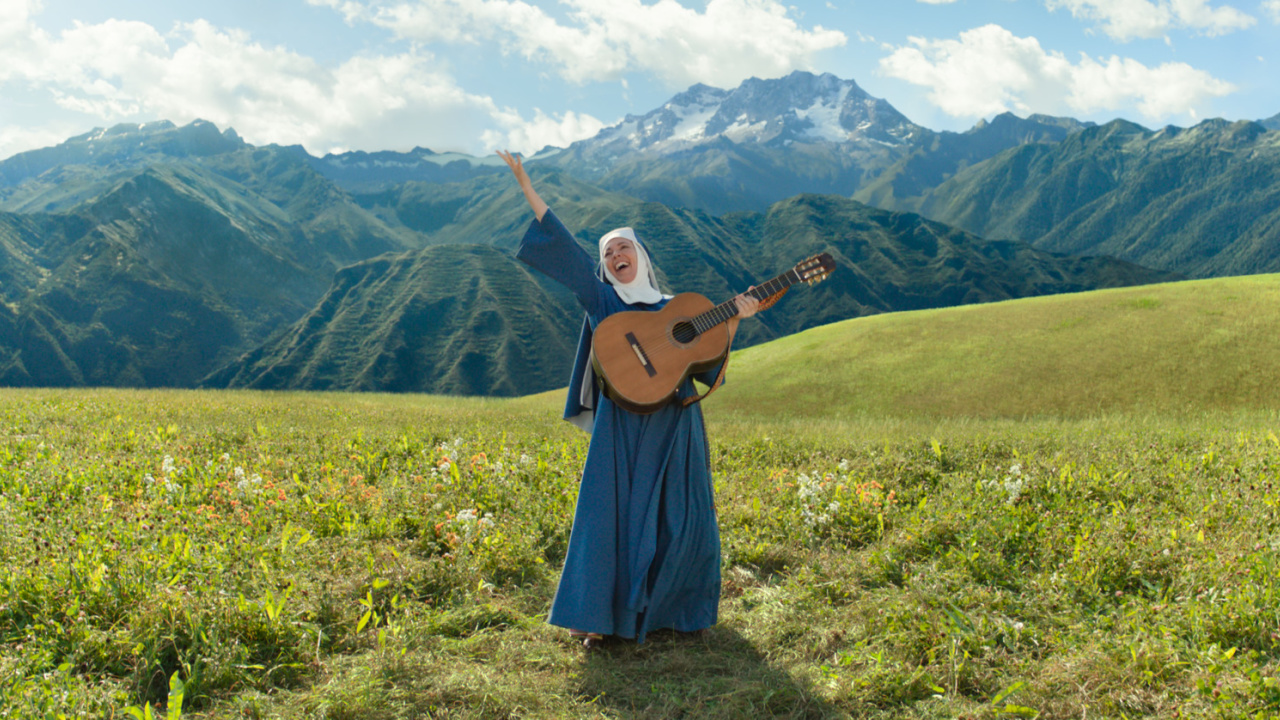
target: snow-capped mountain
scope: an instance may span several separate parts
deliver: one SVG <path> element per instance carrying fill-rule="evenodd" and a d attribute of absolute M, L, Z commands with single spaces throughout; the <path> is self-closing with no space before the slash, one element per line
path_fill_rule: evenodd
<path fill-rule="evenodd" d="M 816 75 L 798 71 L 786 77 L 767 80 L 749 79 L 731 91 L 698 84 L 679 94 L 660 107 L 641 116 L 628 116 L 619 124 L 602 130 L 595 137 L 572 144 L 568 152 L 579 157 L 613 156 L 614 161 L 630 154 L 665 155 L 724 138 L 738 144 L 787 145 L 794 142 L 867 143 L 895 146 L 909 142 L 923 131 L 884 100 L 870 96 L 852 80 L 843 80 L 831 74 Z"/>

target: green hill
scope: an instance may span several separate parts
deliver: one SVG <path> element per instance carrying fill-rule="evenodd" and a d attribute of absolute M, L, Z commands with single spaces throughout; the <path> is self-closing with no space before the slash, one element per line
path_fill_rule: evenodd
<path fill-rule="evenodd" d="M 1276 358 L 1280 356 L 1280 274 L 1192 281 L 1033 298 L 990 304 L 873 316 L 835 323 L 734 353 L 725 387 L 708 401 L 717 413 L 749 415 L 767 407 L 771 413 L 809 418 L 865 416 L 1022 418 L 1028 416 L 1084 417 L 1119 412 L 1177 413 L 1209 410 L 1280 409 Z"/>
<path fill-rule="evenodd" d="M 911 214 L 890 213 L 838 196 L 803 195 L 773 205 L 768 213 L 713 217 L 703 212 L 637 202 L 620 206 L 577 234 L 588 248 L 608 228 L 631 225 L 645 241 L 660 270 L 659 280 L 672 291 L 695 291 L 719 301 L 786 270 L 807 256 L 830 251 L 839 270 L 822 284 L 790 293 L 775 310 L 741 329 L 739 347 L 774 339 L 815 325 L 875 313 L 1168 280 L 1168 276 L 1107 258 L 1071 258 L 1037 251 L 1024 243 L 987 241 Z M 574 301 L 535 272 L 537 282 L 510 255 L 487 245 L 449 245 L 372 261 L 340 272 L 326 298 L 288 331 L 203 381 L 205 386 L 380 390 L 512 395 L 562 384 L 581 314 Z M 505 245 L 519 239 L 521 233 L 510 228 L 511 237 L 477 237 Z M 587 217 L 584 205 L 571 205 L 574 216 Z"/>
<path fill-rule="evenodd" d="M 471 395 L 516 395 L 524 388 L 553 386 L 569 363 L 576 346 L 579 315 L 572 310 L 576 303 L 568 293 L 530 270 L 506 253 L 481 244 L 432 246 L 417 253 L 378 258 L 341 269 L 322 301 L 292 327 L 203 382 L 208 387 L 419 392 Z"/>
<path fill-rule="evenodd" d="M 84 166 L 60 166 L 8 191 L 7 201 L 29 211 L 20 213 L 0 212 L 0 296 L 8 305 L 8 330 L 0 331 L 0 385 L 189 386 L 305 314 L 324 293 L 335 269 L 386 252 L 420 246 L 423 238 L 406 229 L 389 227 L 362 209 L 290 148 L 240 148 L 207 157 L 115 165 L 100 171 Z M 58 212 L 29 212 L 34 207 Z"/>
<path fill-rule="evenodd" d="M 918 198 L 895 205 L 991 239 L 1019 239 L 1054 252 L 1109 256 L 1194 277 L 1280 272 L 1280 135 L 1255 122 L 1210 120 L 1188 129 L 1169 127 L 1155 132 L 1119 120 L 1074 134 L 1056 144 L 1021 145 L 968 168 Z"/>

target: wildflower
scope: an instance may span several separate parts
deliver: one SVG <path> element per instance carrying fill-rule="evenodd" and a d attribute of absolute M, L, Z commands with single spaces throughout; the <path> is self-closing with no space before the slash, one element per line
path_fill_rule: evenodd
<path fill-rule="evenodd" d="M 169 455 L 165 455 L 162 462 L 162 473 L 167 475 L 175 473 L 176 468 L 173 457 Z"/>

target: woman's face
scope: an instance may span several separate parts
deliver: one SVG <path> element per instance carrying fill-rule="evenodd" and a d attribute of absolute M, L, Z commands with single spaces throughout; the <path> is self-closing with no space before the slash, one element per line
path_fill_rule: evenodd
<path fill-rule="evenodd" d="M 622 284 L 627 284 L 635 279 L 637 270 L 637 252 L 633 242 L 626 238 L 619 237 L 610 240 L 606 246 L 604 254 L 604 263 L 616 280 Z"/>

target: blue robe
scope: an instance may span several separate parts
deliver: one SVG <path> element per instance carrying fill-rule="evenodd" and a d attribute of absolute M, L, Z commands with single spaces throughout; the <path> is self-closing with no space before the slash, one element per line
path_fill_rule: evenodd
<path fill-rule="evenodd" d="M 567 556 L 549 618 L 550 624 L 582 631 L 644 640 L 646 633 L 663 627 L 688 632 L 716 624 L 720 589 L 720 546 L 713 496 L 708 443 L 699 404 L 672 403 L 656 413 L 641 416 L 621 408 L 583 381 L 590 381 L 589 355 L 591 331 L 609 314 L 633 310 L 657 310 L 666 303 L 627 305 L 596 272 L 596 265 L 550 210 L 540 221 L 534 219 L 524 237 L 516 257 L 572 290 L 587 314 L 571 381 L 565 415 L 568 420 L 594 405 L 590 444 L 583 472 Z M 681 398 L 697 394 L 691 380 L 686 380 L 678 392 Z M 719 368 L 697 377 L 705 385 L 714 380 Z"/>

